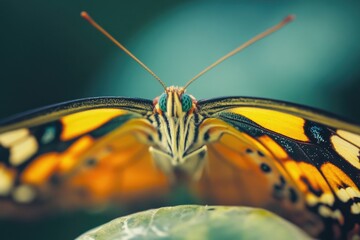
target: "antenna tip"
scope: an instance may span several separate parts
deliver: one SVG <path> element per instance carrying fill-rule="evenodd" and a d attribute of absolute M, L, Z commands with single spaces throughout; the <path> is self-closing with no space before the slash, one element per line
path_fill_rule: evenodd
<path fill-rule="evenodd" d="M 90 17 L 86 11 L 82 11 L 80 14 L 81 17 L 87 20 L 91 19 L 90 18 Z"/>
<path fill-rule="evenodd" d="M 284 23 L 288 23 L 294 20 L 295 20 L 296 16 L 293 14 L 291 14 L 286 17 L 285 18 L 283 21 Z"/>

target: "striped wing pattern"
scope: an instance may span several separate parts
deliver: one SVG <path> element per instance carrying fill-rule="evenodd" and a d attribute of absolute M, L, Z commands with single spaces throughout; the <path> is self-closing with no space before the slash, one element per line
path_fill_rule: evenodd
<path fill-rule="evenodd" d="M 345 238 L 341 233 L 358 234 L 360 221 L 360 150 L 360 128 L 355 126 L 300 106 L 260 99 L 238 98 L 226 98 L 199 102 L 200 109 L 208 114 L 208 118 L 203 122 L 203 127 L 215 132 L 220 128 L 223 135 L 208 145 L 209 151 L 208 171 L 204 176 L 200 189 L 212 199 L 230 204 L 243 204 L 268 208 L 291 220 L 314 236 L 318 236 L 323 231 L 323 238 Z M 224 172 L 220 178 L 221 168 Z"/>
<path fill-rule="evenodd" d="M 159 194 L 167 191 L 168 183 L 165 175 L 158 171 L 154 166 L 148 150 L 148 136 L 155 134 L 154 130 L 144 118 L 146 114 L 152 113 L 152 102 L 140 99 L 110 98 L 95 98 L 75 101 L 53 106 L 17 117 L 1 124 L 0 131 L 0 207 L 2 216 L 27 218 L 42 214 L 55 209 L 67 209 L 82 208 L 117 201 L 126 201 L 142 196 Z"/>

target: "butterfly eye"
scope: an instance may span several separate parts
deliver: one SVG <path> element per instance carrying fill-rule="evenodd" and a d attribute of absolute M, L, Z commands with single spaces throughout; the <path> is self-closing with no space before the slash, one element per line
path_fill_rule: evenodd
<path fill-rule="evenodd" d="M 186 112 L 190 110 L 192 106 L 192 101 L 191 97 L 187 94 L 183 94 L 181 98 L 182 108 L 183 112 Z"/>
<path fill-rule="evenodd" d="M 166 112 L 167 108 L 167 95 L 168 94 L 164 93 L 160 96 L 159 101 L 159 103 L 158 101 L 161 110 L 164 112 Z"/>

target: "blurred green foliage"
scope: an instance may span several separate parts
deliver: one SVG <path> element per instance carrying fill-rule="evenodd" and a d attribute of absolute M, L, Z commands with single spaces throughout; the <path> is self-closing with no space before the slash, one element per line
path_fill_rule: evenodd
<path fill-rule="evenodd" d="M 135 240 L 145 239 L 149 240 L 156 239 L 178 240 L 191 239 L 223 240 L 242 239 L 250 240 L 267 239 L 271 236 L 271 239 L 284 240 L 301 240 L 312 239 L 306 233 L 291 223 L 263 209 L 244 207 L 198 206 L 200 205 L 182 205 L 182 206 L 158 208 L 118 218 L 85 233 L 75 240 L 103 240 L 122 239 Z"/>

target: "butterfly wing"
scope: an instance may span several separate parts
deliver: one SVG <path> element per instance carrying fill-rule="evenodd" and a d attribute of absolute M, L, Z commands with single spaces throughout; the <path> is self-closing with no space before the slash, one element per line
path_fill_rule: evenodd
<path fill-rule="evenodd" d="M 225 204 L 242 204 L 267 208 L 291 220 L 311 234 L 317 236 L 326 229 L 332 229 L 337 237 L 348 232 L 355 234 L 359 232 L 360 216 L 360 151 L 360 127 L 347 123 L 337 118 L 319 111 L 297 105 L 263 99 L 229 97 L 202 101 L 198 101 L 199 113 L 207 117 L 200 126 L 200 131 L 204 132 L 203 136 L 207 138 L 208 156 L 208 162 L 197 190 L 206 198 L 216 203 Z M 333 234 L 331 230 L 326 234 Z"/>
<path fill-rule="evenodd" d="M 6 215 L 14 217 L 18 214 L 22 217 L 37 215 L 56 208 L 65 209 L 93 206 L 113 201 L 125 202 L 136 197 L 148 194 L 154 196 L 168 190 L 168 183 L 165 176 L 154 167 L 148 149 L 151 140 L 156 132 L 149 122 L 145 120 L 146 116 L 152 113 L 153 105 L 149 100 L 125 98 L 112 98 L 94 98 L 78 100 L 48 107 L 24 114 L 5 121 L 0 124 L 0 211 L 2 216 Z"/>

